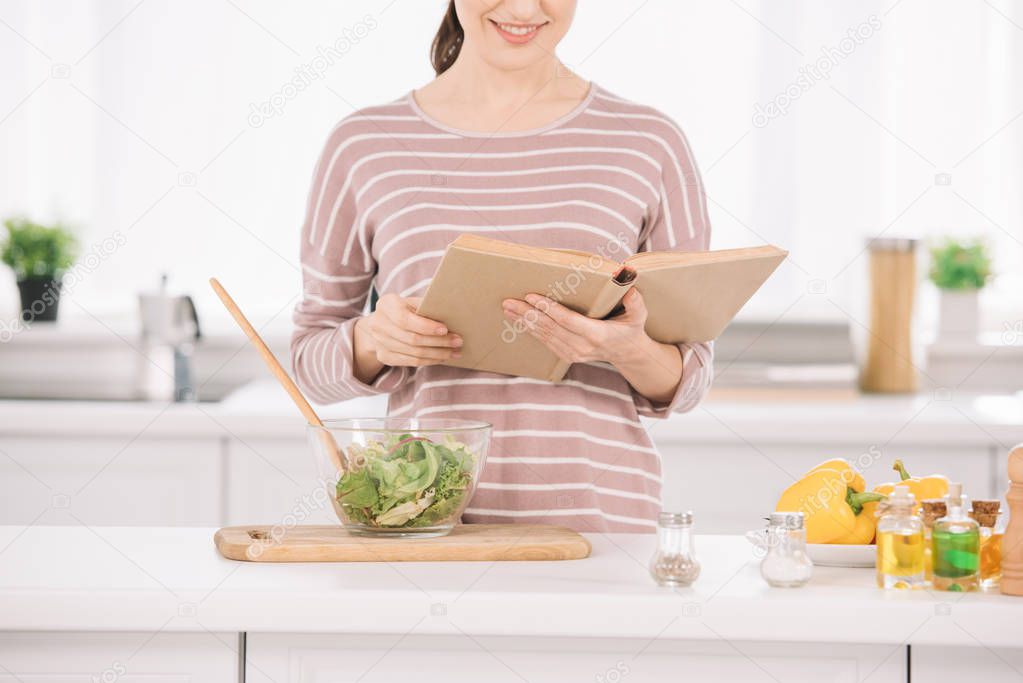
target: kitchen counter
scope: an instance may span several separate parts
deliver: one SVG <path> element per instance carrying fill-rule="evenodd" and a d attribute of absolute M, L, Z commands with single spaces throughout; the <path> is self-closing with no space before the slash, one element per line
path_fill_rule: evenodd
<path fill-rule="evenodd" d="M 667 589 L 654 585 L 645 568 L 654 543 L 653 535 L 588 535 L 594 551 L 589 559 L 562 562 L 298 564 L 238 563 L 221 558 L 212 545 L 213 528 L 97 527 L 78 526 L 0 527 L 0 665 L 4 674 L 18 680 L 82 679 L 111 681 L 124 673 L 140 680 L 189 680 L 198 683 L 306 683 L 310 681 L 556 683 L 575 681 L 655 683 L 676 679 L 754 683 L 842 681 L 956 683 L 967 679 L 998 683 L 1017 681 L 1023 665 L 1019 628 L 1023 598 L 973 593 L 885 592 L 875 587 L 872 570 L 817 567 L 810 585 L 799 589 L 771 589 L 760 579 L 754 549 L 739 536 L 697 536 L 697 551 L 704 570 L 692 588 Z"/>
<path fill-rule="evenodd" d="M 712 396 L 693 412 L 663 420 L 643 420 L 656 442 L 734 441 L 738 437 L 754 442 L 815 443 L 826 441 L 886 442 L 895 435 L 922 444 L 948 445 L 998 442 L 1006 449 L 1023 440 L 1023 394 L 981 395 L 942 390 L 933 393 L 904 396 L 870 396 L 841 391 L 805 396 L 766 391 L 722 392 L 721 398 Z M 217 403 L 179 404 L 128 402 L 0 400 L 0 434 L 14 435 L 46 433 L 51 436 L 93 434 L 107 436 L 134 436 L 142 431 L 152 437 L 218 437 L 228 433 L 247 438 L 302 438 L 304 422 L 285 393 L 271 379 L 250 384 Z M 336 406 L 317 407 L 322 418 L 382 415 L 386 412 L 386 397 L 357 398 Z"/>
<path fill-rule="evenodd" d="M 874 586 L 872 570 L 817 567 L 811 585 L 801 589 L 771 589 L 760 579 L 753 548 L 739 536 L 701 536 L 696 540 L 703 571 L 694 587 L 674 590 L 655 586 L 645 568 L 655 540 L 650 535 L 590 535 L 593 556 L 582 561 L 501 563 L 255 564 L 222 559 L 212 545 L 213 529 L 79 527 L 0 527 L 0 631 L 55 631 L 231 632 L 490 635 L 891 644 L 962 645 L 965 634 L 987 647 L 1019 647 L 1023 600 L 1000 595 L 881 591 Z"/>

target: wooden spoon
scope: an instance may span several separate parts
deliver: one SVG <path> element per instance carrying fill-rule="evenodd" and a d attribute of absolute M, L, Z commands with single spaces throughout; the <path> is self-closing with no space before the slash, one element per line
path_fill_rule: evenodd
<path fill-rule="evenodd" d="M 260 353 L 272 373 L 289 395 L 309 423 L 322 428 L 323 424 L 321 420 L 295 383 L 225 289 L 215 277 L 208 281 L 234 319 L 246 334 L 249 340 Z M 347 469 L 344 457 L 329 431 L 320 430 L 326 448 L 339 474 L 343 474 Z"/>

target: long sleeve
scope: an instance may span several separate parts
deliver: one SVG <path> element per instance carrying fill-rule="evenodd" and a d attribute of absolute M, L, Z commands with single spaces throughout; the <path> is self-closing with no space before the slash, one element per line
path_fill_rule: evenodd
<path fill-rule="evenodd" d="M 640 251 L 684 251 L 705 250 L 709 248 L 711 231 L 706 208 L 706 200 L 702 182 L 687 140 L 677 126 L 666 117 L 656 122 L 655 134 L 662 141 L 663 153 L 659 203 L 653 211 L 640 237 Z M 682 343 L 678 345 L 684 362 L 682 378 L 671 401 L 656 404 L 633 390 L 633 396 L 639 414 L 648 417 L 664 418 L 673 412 L 686 412 L 695 408 L 705 396 L 711 385 L 713 377 L 713 342 L 701 343 Z"/>
<path fill-rule="evenodd" d="M 323 404 L 339 402 L 353 397 L 392 392 L 406 382 L 411 373 L 411 368 L 386 367 L 370 385 L 362 382 L 353 375 L 354 326 L 364 312 L 376 269 L 365 232 L 359 230 L 359 216 L 350 169 L 344 155 L 346 136 L 343 121 L 331 135 L 316 168 L 308 201 L 301 239 L 302 296 L 293 313 L 295 328 L 291 341 L 292 368 L 298 384 L 313 401 Z"/>

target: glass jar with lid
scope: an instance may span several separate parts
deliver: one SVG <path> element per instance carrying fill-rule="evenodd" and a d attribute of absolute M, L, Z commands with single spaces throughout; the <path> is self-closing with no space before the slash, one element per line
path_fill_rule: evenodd
<path fill-rule="evenodd" d="M 760 565 L 760 573 L 767 583 L 775 587 L 799 587 L 805 585 L 810 579 L 814 565 L 806 552 L 806 535 L 803 512 L 772 512 L 768 521 L 766 541 L 766 553 Z"/>
<path fill-rule="evenodd" d="M 655 581 L 662 586 L 688 586 L 696 580 L 700 572 L 700 563 L 696 560 L 695 547 L 692 529 L 693 525 L 693 513 L 689 512 L 661 512 L 658 519 L 657 534 L 657 548 L 650 562 L 650 572 Z"/>

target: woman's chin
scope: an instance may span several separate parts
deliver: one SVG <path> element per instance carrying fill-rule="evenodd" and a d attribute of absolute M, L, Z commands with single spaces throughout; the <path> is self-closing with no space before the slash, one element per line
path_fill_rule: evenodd
<path fill-rule="evenodd" d="M 533 43 L 522 45 L 511 45 L 504 42 L 502 38 L 492 35 L 493 41 L 488 40 L 489 48 L 482 56 L 483 60 L 493 67 L 506 71 L 514 71 L 526 69 L 542 62 L 550 56 L 550 52 L 543 49 L 540 45 Z"/>

